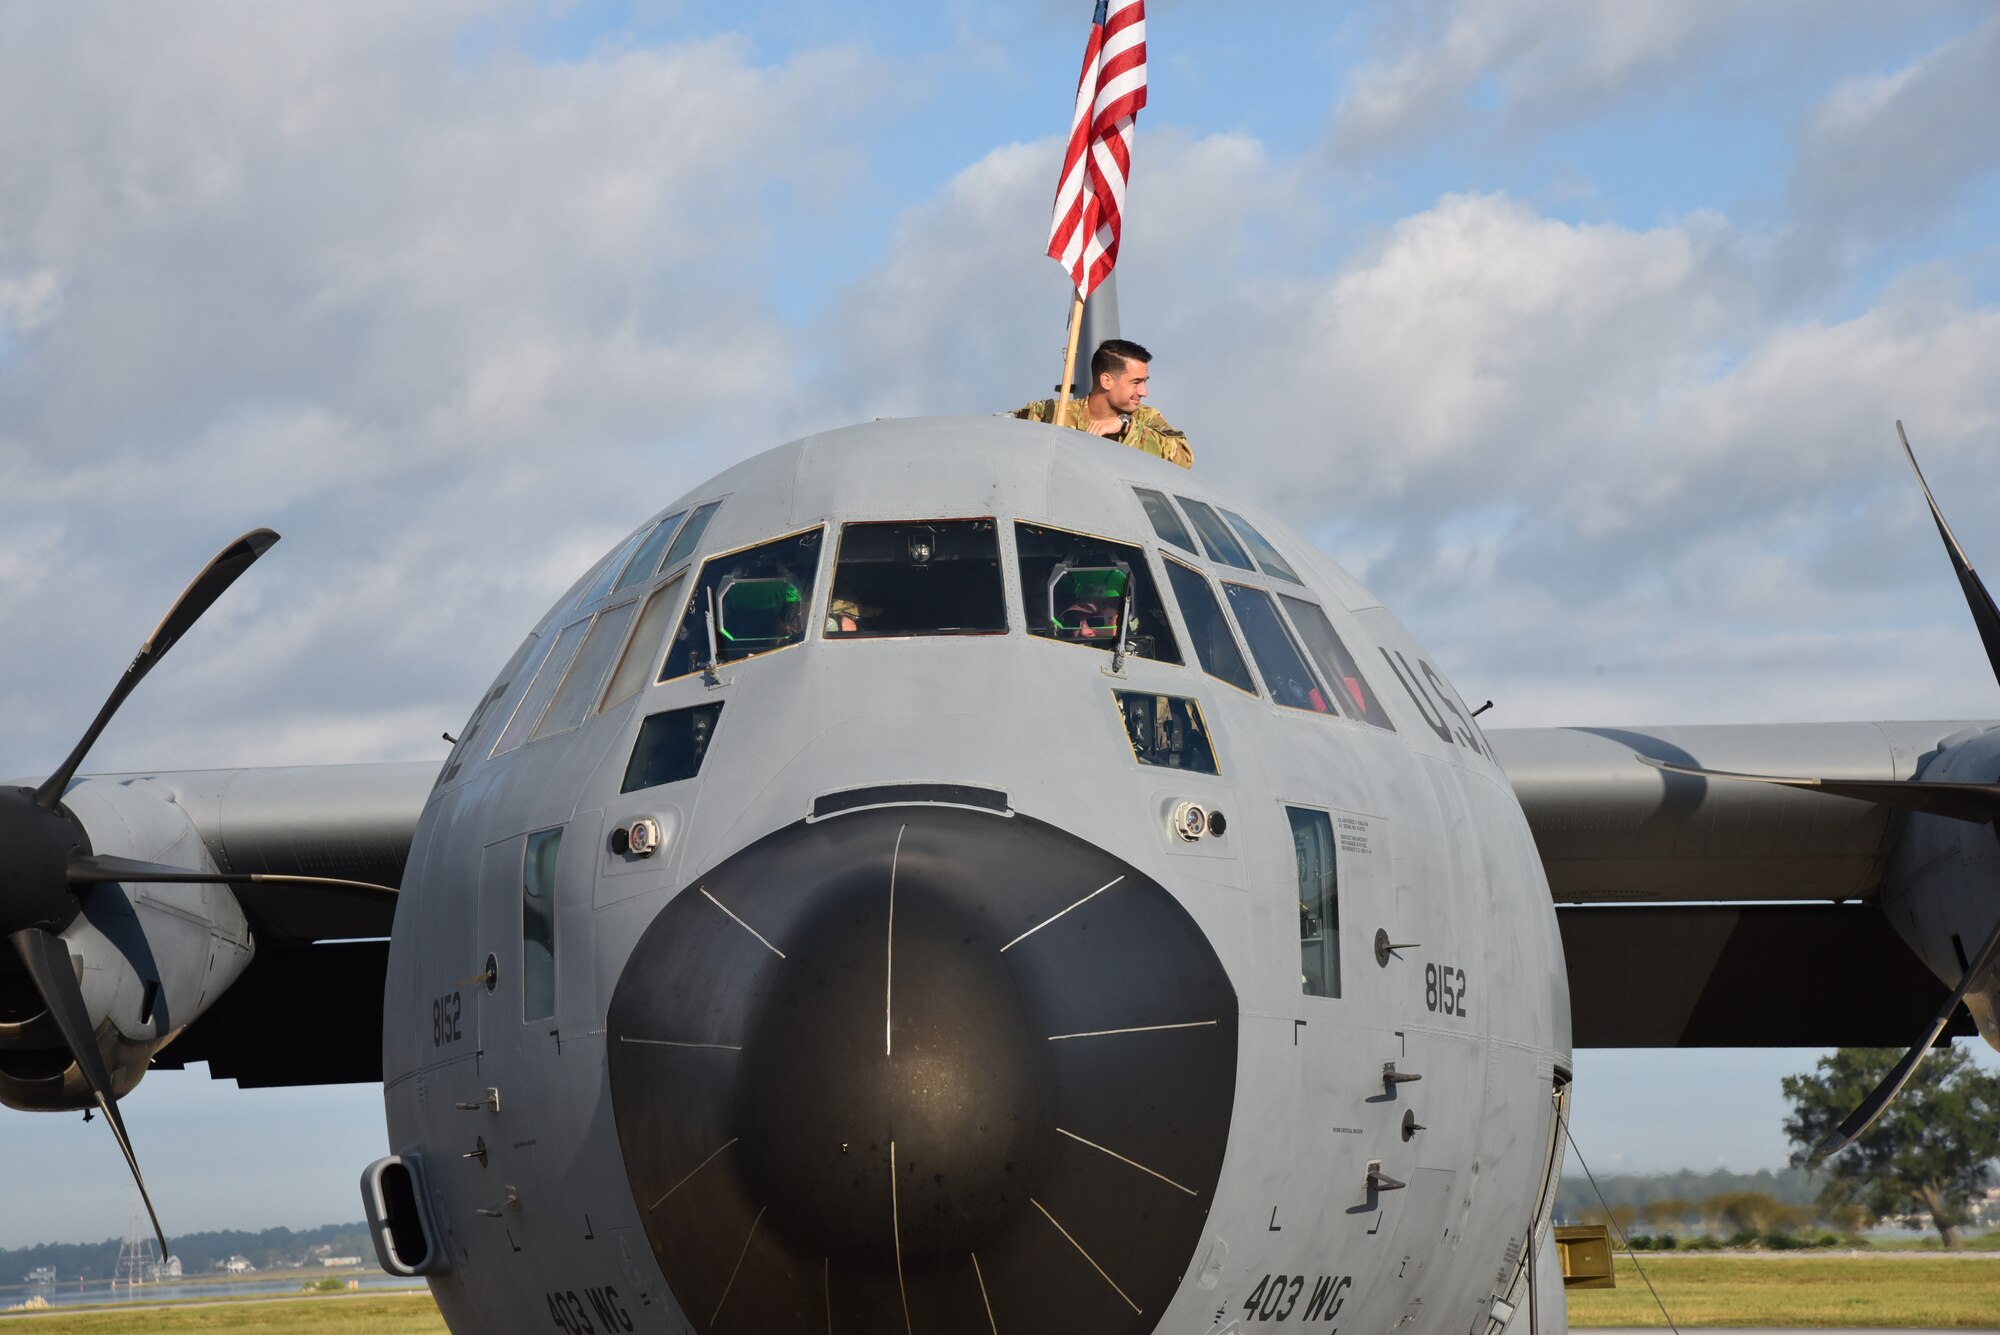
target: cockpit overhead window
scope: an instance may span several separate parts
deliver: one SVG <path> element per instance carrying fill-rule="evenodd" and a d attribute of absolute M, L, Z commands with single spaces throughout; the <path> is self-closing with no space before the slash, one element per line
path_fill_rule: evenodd
<path fill-rule="evenodd" d="M 1203 503 L 1179 496 L 1181 506 L 1200 534 L 1203 546 L 1211 560 L 1248 571 L 1257 569 L 1242 546 L 1213 509 Z"/>
<path fill-rule="evenodd" d="M 1333 713 L 1291 635 L 1280 618 L 1270 594 L 1253 587 L 1225 582 L 1224 587 L 1234 614 L 1274 700 L 1279 705 L 1320 713 Z"/>
<path fill-rule="evenodd" d="M 1135 487 L 1134 491 L 1141 503 L 1157 535 L 1164 541 L 1192 554 L 1198 554 L 1192 537 L 1164 493 L 1154 490 Z"/>
<path fill-rule="evenodd" d="M 1358 666 L 1319 605 L 1281 594 L 1279 598 L 1326 680 L 1344 707 L 1343 712 L 1378 727 L 1394 731 L 1394 726 Z"/>
<path fill-rule="evenodd" d="M 825 628 L 827 638 L 854 638 L 1005 633 L 1006 619 L 997 532 L 994 519 L 846 524 L 842 527 Z"/>
<path fill-rule="evenodd" d="M 686 511 L 680 511 L 666 517 L 654 527 L 626 565 L 613 588 L 615 592 L 644 581 L 657 573 L 662 553 L 677 531 Z"/>
<path fill-rule="evenodd" d="M 1295 584 L 1304 584 L 1293 568 L 1266 538 L 1244 518 L 1232 511 L 1221 509 L 1222 513 L 1254 554 L 1259 564 L 1266 573 Z"/>
<path fill-rule="evenodd" d="M 722 503 L 718 500 L 700 506 L 691 514 L 672 544 L 658 568 L 662 570 L 670 569 L 695 551 L 715 513 Z"/>
<path fill-rule="evenodd" d="M 1167 557 L 1164 564 L 1198 659 L 1208 674 L 1253 695 L 1257 693 L 1251 675 L 1218 601 L 1207 579 L 1195 570 Z"/>
<path fill-rule="evenodd" d="M 610 590 L 613 581 L 624 568 L 634 549 L 646 534 L 645 530 L 631 534 L 593 574 L 571 607 L 582 608 L 604 597 Z"/>
<path fill-rule="evenodd" d="M 714 557 L 705 562 L 660 674 L 662 681 L 703 670 L 705 666 L 740 660 L 794 645 L 803 638 L 807 609 L 811 606 L 823 529 L 815 528 L 751 548 Z"/>
<path fill-rule="evenodd" d="M 1023 600 L 1030 634 L 1110 651 L 1123 639 L 1136 656 L 1173 664 L 1183 661 L 1142 548 L 1062 530 L 1017 521 L 1016 532 Z"/>

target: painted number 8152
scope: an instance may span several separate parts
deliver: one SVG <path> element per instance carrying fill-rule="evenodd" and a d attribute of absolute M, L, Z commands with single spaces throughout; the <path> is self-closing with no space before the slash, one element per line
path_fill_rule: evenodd
<path fill-rule="evenodd" d="M 1462 1017 L 1470 1015 L 1466 999 L 1467 983 L 1465 970 L 1448 965 L 1426 964 L 1426 1003 L 1429 1011 Z"/>

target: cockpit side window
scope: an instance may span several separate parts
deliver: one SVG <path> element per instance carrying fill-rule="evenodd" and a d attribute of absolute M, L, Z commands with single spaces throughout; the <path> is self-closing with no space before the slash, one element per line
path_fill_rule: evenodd
<path fill-rule="evenodd" d="M 663 639 L 678 613 L 687 575 L 682 572 L 653 590 L 644 607 L 635 630 L 605 692 L 600 710 L 608 710 L 632 697 L 651 679 Z"/>
<path fill-rule="evenodd" d="M 687 512 L 681 511 L 668 516 L 656 525 L 629 561 L 613 587 L 614 592 L 642 582 L 657 573 L 663 551 L 676 532 Z"/>
<path fill-rule="evenodd" d="M 1023 603 L 1030 634 L 1111 651 L 1120 639 L 1120 623 L 1129 605 L 1131 622 L 1124 634 L 1136 656 L 1178 665 L 1183 661 L 1142 548 L 1064 530 L 1020 522 L 1015 523 Z"/>
<path fill-rule="evenodd" d="M 1198 554 L 1192 537 L 1163 492 L 1135 486 L 1134 490 L 1159 538 L 1191 554 Z"/>
<path fill-rule="evenodd" d="M 993 519 L 846 524 L 842 527 L 824 632 L 829 639 L 1003 633 L 1007 629 L 997 530 Z"/>
<path fill-rule="evenodd" d="M 722 502 L 718 500 L 700 506 L 691 514 L 672 544 L 658 568 L 662 570 L 670 569 L 694 552 L 705 533 L 706 529 Z"/>
<path fill-rule="evenodd" d="M 596 699 L 612 659 L 624 642 L 625 634 L 637 609 L 637 603 L 634 599 L 600 614 L 549 706 L 530 737 L 535 740 L 573 729 L 582 723 Z"/>
<path fill-rule="evenodd" d="M 1248 668 L 1219 603 L 1207 579 L 1195 570 L 1167 557 L 1163 562 L 1199 662 L 1209 675 L 1254 695 L 1257 691 Z"/>
<path fill-rule="evenodd" d="M 1279 598 L 1324 677 L 1345 707 L 1343 713 L 1392 732 L 1395 726 L 1320 606 L 1282 594 Z"/>
<path fill-rule="evenodd" d="M 823 529 L 816 528 L 747 549 L 710 558 L 703 567 L 660 674 L 662 681 L 700 671 L 712 660 L 722 664 L 789 647 L 803 639 L 807 612 L 812 603 Z"/>
<path fill-rule="evenodd" d="M 1224 588 L 1234 614 L 1274 700 L 1279 705 L 1320 713 L 1333 712 L 1278 613 L 1269 593 L 1253 587 L 1225 582 Z"/>
<path fill-rule="evenodd" d="M 452 782 L 458 775 L 467 758 L 476 754 L 484 728 L 494 721 L 492 715 L 511 688 L 517 676 L 539 639 L 537 634 L 531 632 L 515 652 L 462 731 L 439 780 L 440 786 Z"/>
<path fill-rule="evenodd" d="M 1259 564 L 1266 573 L 1295 584 L 1304 584 L 1293 568 L 1267 539 L 1243 517 L 1228 509 L 1221 509 L 1221 513 L 1253 552 Z"/>
<path fill-rule="evenodd" d="M 1183 509 L 1199 533 L 1204 547 L 1211 560 L 1248 571 L 1257 569 L 1240 543 L 1212 508 L 1183 496 L 1178 498 Z"/>
<path fill-rule="evenodd" d="M 491 752 L 491 756 L 497 756 L 516 748 L 526 741 L 568 669 L 592 620 L 586 616 L 564 627 L 557 636 Z"/>

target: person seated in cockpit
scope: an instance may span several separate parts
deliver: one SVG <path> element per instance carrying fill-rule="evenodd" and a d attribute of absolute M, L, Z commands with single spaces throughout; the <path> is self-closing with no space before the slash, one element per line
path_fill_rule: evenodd
<path fill-rule="evenodd" d="M 1089 640 L 1110 638 L 1116 636 L 1122 600 L 1103 598 L 1082 598 L 1074 601 L 1060 612 L 1058 620 L 1066 637 Z"/>

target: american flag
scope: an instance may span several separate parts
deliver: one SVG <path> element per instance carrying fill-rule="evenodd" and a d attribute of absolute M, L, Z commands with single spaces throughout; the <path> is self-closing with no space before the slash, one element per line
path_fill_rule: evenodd
<path fill-rule="evenodd" d="M 1097 0 L 1077 92 L 1072 127 L 1055 202 L 1048 253 L 1068 271 L 1080 297 L 1085 299 L 1115 266 L 1136 114 L 1146 103 L 1146 56 L 1143 0 Z"/>

